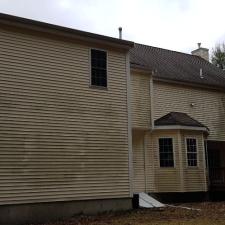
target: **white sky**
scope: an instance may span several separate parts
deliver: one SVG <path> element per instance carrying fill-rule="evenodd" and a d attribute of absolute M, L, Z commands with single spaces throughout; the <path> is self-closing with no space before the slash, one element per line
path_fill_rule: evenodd
<path fill-rule="evenodd" d="M 73 28 L 115 37 L 118 37 L 118 27 L 123 26 L 123 38 L 139 43 L 190 53 L 189 52 L 197 47 L 197 42 L 202 42 L 202 46 L 211 49 L 218 43 L 225 41 L 225 0 L 0 0 L 0 12 L 19 16 Z"/>

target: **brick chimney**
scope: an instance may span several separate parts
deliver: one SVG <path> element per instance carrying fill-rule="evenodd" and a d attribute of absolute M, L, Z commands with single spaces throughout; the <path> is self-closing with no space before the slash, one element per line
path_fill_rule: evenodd
<path fill-rule="evenodd" d="M 198 56 L 206 60 L 207 61 L 209 61 L 209 49 L 205 48 L 203 48 L 201 47 L 201 43 L 198 43 L 198 49 L 195 50 L 191 52 L 193 56 L 194 55 Z"/>

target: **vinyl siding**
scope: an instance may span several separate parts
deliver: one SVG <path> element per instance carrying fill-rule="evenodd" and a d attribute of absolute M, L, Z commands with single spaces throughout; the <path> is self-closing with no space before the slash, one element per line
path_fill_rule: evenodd
<path fill-rule="evenodd" d="M 173 111 L 186 113 L 195 119 L 202 123 L 209 128 L 210 134 L 208 137 L 209 140 L 225 141 L 225 93 L 217 92 L 199 88 L 193 88 L 180 85 L 176 85 L 168 84 L 160 82 L 154 82 L 154 118 L 157 119 Z M 194 103 L 194 107 L 191 107 L 191 103 Z"/>
<path fill-rule="evenodd" d="M 150 121 L 151 123 L 150 116 L 150 79 L 149 75 L 135 73 L 131 73 L 131 99 L 132 119 L 132 127 L 138 129 L 145 129 L 150 127 Z"/>
<path fill-rule="evenodd" d="M 133 168 L 134 172 L 133 179 L 133 187 L 134 193 L 145 192 L 145 178 L 146 180 L 145 173 L 145 164 L 144 145 L 144 136 L 143 132 L 139 132 L 135 131 L 134 133 L 133 131 L 133 137 L 132 141 L 133 143 L 132 147 L 133 151 Z"/>
<path fill-rule="evenodd" d="M 202 134 L 198 132 L 197 133 L 193 132 L 182 132 L 181 137 L 182 143 L 182 158 L 183 170 L 184 170 L 183 174 L 184 180 L 184 191 L 186 192 L 190 191 L 194 192 L 201 191 L 207 191 L 206 169 L 205 159 L 204 140 Z M 198 163 L 197 167 L 188 167 L 187 164 L 187 159 L 186 142 L 186 138 L 195 138 L 197 141 L 197 151 Z"/>
<path fill-rule="evenodd" d="M 201 132 L 185 131 L 174 130 L 160 131 L 159 130 L 152 133 L 149 132 L 135 133 L 133 137 L 134 165 L 134 188 L 135 192 L 140 192 L 145 191 L 149 193 L 156 193 L 179 192 L 190 192 L 207 191 L 207 185 L 205 167 L 204 156 L 203 136 Z M 174 167 L 170 168 L 161 168 L 160 165 L 159 153 L 159 149 L 158 138 L 168 137 L 173 138 L 174 162 Z M 187 160 L 185 140 L 186 137 L 192 137 L 197 139 L 198 147 L 198 167 L 187 167 Z M 144 144 L 146 149 L 144 150 Z"/>
<path fill-rule="evenodd" d="M 179 155 L 179 148 L 178 137 L 177 132 L 171 131 L 166 131 L 162 132 L 155 132 L 152 136 L 153 147 L 154 157 L 155 167 L 154 165 L 155 173 L 155 188 L 154 192 L 180 192 L 181 190 L 180 168 Z M 174 167 L 168 168 L 161 168 L 160 166 L 159 151 L 159 146 L 158 139 L 165 137 L 173 138 L 173 142 L 174 160 Z"/>
<path fill-rule="evenodd" d="M 0 121 L 1 125 L 0 132 L 0 201 L 1 205 L 8 204 L 93 199 L 129 197 L 128 138 L 127 97 L 126 54 L 108 49 L 108 90 L 89 88 L 89 46 L 68 42 L 9 31 L 0 28 Z"/>

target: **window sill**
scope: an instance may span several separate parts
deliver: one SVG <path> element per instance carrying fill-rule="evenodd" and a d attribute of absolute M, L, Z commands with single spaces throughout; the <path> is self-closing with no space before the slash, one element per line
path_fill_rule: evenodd
<path fill-rule="evenodd" d="M 175 170 L 177 168 L 175 167 L 159 167 L 160 170 Z"/>
<path fill-rule="evenodd" d="M 89 88 L 93 89 L 104 90 L 108 91 L 108 87 L 98 86 L 93 85 L 89 85 Z"/>
<path fill-rule="evenodd" d="M 195 169 L 199 169 L 199 166 L 187 166 L 186 169 L 195 170 Z"/>

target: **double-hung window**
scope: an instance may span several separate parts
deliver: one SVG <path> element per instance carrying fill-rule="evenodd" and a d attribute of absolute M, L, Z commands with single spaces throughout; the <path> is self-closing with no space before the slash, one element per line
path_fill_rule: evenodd
<path fill-rule="evenodd" d="M 187 154 L 187 163 L 189 167 L 196 167 L 197 165 L 197 142 L 195 138 L 186 138 L 186 142 Z"/>
<path fill-rule="evenodd" d="M 103 87 L 107 87 L 107 55 L 106 51 L 91 49 L 91 85 L 96 86 Z"/>
<path fill-rule="evenodd" d="M 174 167 L 174 163 L 173 146 L 173 139 L 171 138 L 159 138 L 159 153 L 160 163 L 160 167 Z"/>

